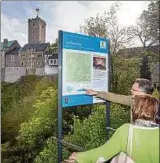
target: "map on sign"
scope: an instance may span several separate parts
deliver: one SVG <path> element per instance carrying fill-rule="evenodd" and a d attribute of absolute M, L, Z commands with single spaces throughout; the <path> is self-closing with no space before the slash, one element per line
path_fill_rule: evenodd
<path fill-rule="evenodd" d="M 66 82 L 90 82 L 91 80 L 91 55 L 86 54 L 84 53 L 70 52 L 66 52 Z"/>

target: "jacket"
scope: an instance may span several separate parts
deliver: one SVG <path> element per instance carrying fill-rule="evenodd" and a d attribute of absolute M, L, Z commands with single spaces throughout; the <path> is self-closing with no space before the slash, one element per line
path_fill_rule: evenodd
<path fill-rule="evenodd" d="M 104 92 L 98 91 L 96 96 L 101 98 L 105 100 L 111 101 L 117 103 L 129 106 L 133 105 L 132 104 L 132 96 L 120 95 L 109 92 Z"/>
<path fill-rule="evenodd" d="M 148 127 L 133 125 L 133 134 L 132 141 L 133 139 L 131 150 L 132 148 L 131 157 L 136 163 L 159 163 L 159 127 Z M 118 128 L 112 137 L 103 145 L 99 147 L 85 152 L 81 152 L 77 153 L 77 159 L 78 163 L 96 163 L 96 161 L 100 158 L 104 158 L 105 160 L 106 161 L 110 159 L 116 155 L 121 152 L 127 153 L 127 148 L 129 125 L 131 124 L 125 124 Z"/>

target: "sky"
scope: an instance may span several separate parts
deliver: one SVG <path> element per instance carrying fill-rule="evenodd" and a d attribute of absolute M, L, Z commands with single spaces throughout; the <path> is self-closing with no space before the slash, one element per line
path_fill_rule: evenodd
<path fill-rule="evenodd" d="M 35 9 L 39 7 L 40 13 L 39 11 L 39 16 L 45 20 L 47 24 L 46 31 L 46 42 L 53 43 L 58 36 L 58 30 L 63 30 L 73 32 L 78 32 L 80 28 L 80 25 L 84 25 L 84 19 L 91 17 L 95 17 L 99 13 L 100 15 L 104 13 L 104 11 L 109 11 L 110 6 L 116 1 L 2 1 L 1 4 L 1 42 L 4 38 L 8 38 L 8 40 L 18 40 L 21 46 L 28 43 L 28 19 L 36 17 L 36 13 Z M 139 16 L 143 10 L 147 8 L 150 1 L 119 1 L 121 4 L 120 10 L 118 13 L 118 21 L 121 26 L 136 25 L 136 21 Z"/>

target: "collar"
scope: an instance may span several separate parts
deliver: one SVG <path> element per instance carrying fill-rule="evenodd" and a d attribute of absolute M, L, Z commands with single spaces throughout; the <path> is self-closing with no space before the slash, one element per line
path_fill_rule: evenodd
<path fill-rule="evenodd" d="M 138 120 L 135 120 L 134 125 L 148 127 L 159 127 L 159 124 L 158 124 L 153 121 L 149 121 L 140 119 L 136 119 Z"/>

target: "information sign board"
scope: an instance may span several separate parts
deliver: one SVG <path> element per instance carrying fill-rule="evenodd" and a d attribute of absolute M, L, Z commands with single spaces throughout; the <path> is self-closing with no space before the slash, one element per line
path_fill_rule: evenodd
<path fill-rule="evenodd" d="M 61 67 L 62 72 L 61 93 L 62 96 L 61 101 L 62 107 L 76 106 L 81 105 L 92 104 L 102 102 L 106 102 L 94 96 L 85 95 L 85 89 L 91 89 L 99 91 L 108 91 L 108 80 L 109 62 L 108 64 L 109 58 L 109 40 L 90 36 L 73 33 L 62 31 L 60 31 L 60 47 Z"/>

